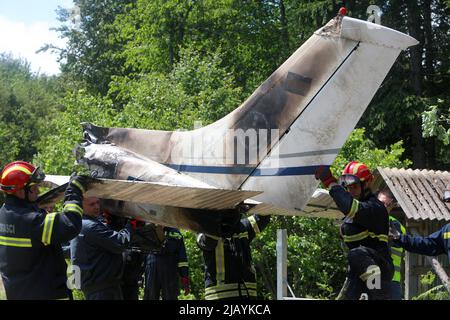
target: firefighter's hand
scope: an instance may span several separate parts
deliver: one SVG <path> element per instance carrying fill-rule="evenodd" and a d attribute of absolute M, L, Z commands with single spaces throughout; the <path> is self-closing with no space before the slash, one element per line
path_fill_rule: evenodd
<path fill-rule="evenodd" d="M 77 175 L 77 173 L 75 172 L 73 172 L 70 178 L 68 187 L 69 186 L 70 187 L 74 186 L 83 193 L 86 191 L 90 181 L 91 180 L 90 177 L 82 175 Z"/>
<path fill-rule="evenodd" d="M 185 292 L 185 295 L 188 295 L 190 293 L 190 289 L 189 278 L 188 276 L 184 277 L 181 277 L 181 280 L 183 288 Z"/>
<path fill-rule="evenodd" d="M 390 227 L 389 230 L 389 235 L 388 233 L 389 239 L 390 239 L 394 241 L 398 240 L 400 238 L 401 234 L 396 228 L 392 227 Z"/>
<path fill-rule="evenodd" d="M 329 187 L 331 183 L 337 183 L 337 179 L 333 176 L 329 167 L 330 166 L 320 166 L 316 169 L 315 174 L 315 178 L 321 181 L 327 189 Z"/>

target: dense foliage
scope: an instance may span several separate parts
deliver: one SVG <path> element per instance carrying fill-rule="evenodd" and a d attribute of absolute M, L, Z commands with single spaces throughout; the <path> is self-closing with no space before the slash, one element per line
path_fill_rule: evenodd
<path fill-rule="evenodd" d="M 60 33 L 68 42 L 65 48 L 44 47 L 59 51 L 63 74 L 51 77 L 31 73 L 27 62 L 0 55 L 0 166 L 16 158 L 41 163 L 47 172 L 53 174 L 68 174 L 75 169 L 72 150 L 81 137 L 81 122 L 92 122 L 98 125 L 168 130 L 192 128 L 195 120 L 210 123 L 222 117 L 235 108 L 300 45 L 318 28 L 334 16 L 342 3 L 329 0 L 276 0 L 248 1 L 226 0 L 154 0 L 74 0 L 77 10 L 59 7 Z M 381 23 L 416 37 L 421 42 L 399 57 L 358 125 L 339 154 L 332 169 L 337 175 L 348 160 L 364 161 L 373 169 L 379 166 L 448 169 L 450 165 L 449 92 L 449 2 L 438 0 L 379 1 L 383 14 Z M 328 298 L 334 298 L 342 285 L 345 269 L 345 260 L 338 235 L 337 222 L 324 219 L 274 217 L 265 232 L 253 243 L 255 264 L 259 274 L 258 283 L 260 298 L 275 298 L 275 245 L 277 228 L 286 228 L 289 234 L 288 281 L 295 295 Z M 202 258 L 195 244 L 195 235 L 187 231 L 185 235 L 191 267 L 192 295 L 184 298 L 203 298 L 203 273 Z M 369 1 L 346 1 L 348 15 L 366 20 Z"/>

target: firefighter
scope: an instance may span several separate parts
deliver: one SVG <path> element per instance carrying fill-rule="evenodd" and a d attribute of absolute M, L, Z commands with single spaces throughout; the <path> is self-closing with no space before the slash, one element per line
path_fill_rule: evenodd
<path fill-rule="evenodd" d="M 145 279 L 144 300 L 159 300 L 161 295 L 162 300 L 177 300 L 179 293 L 179 284 L 178 275 L 180 278 L 185 294 L 189 294 L 190 290 L 188 264 L 184 240 L 181 232 L 177 229 L 165 226 L 162 230 L 159 225 L 159 230 L 163 231 L 163 239 L 162 246 L 159 250 L 155 250 L 151 253 L 147 255 L 145 266 Z"/>
<path fill-rule="evenodd" d="M 348 257 L 348 286 L 346 294 L 346 298 L 350 300 L 367 299 L 391 299 L 391 280 L 393 276 L 393 266 L 388 244 L 389 222 L 389 215 L 384 205 L 372 193 L 369 187 L 373 177 L 368 167 L 362 163 L 352 161 L 345 166 L 339 185 L 328 167 L 322 165 L 316 170 L 315 177 L 320 179 L 326 188 L 330 187 L 329 193 L 345 217 L 340 229 L 344 241 L 349 248 Z"/>
<path fill-rule="evenodd" d="M 124 300 L 139 300 L 139 289 L 144 271 L 145 251 L 145 247 L 140 243 L 138 241 L 145 223 L 141 221 L 132 220 L 133 232 L 131 235 L 132 240 L 124 253 L 124 264 L 123 273 L 121 281 L 121 288 Z M 113 215 L 104 210 L 103 214 L 104 220 L 113 230 L 118 231 L 124 228 L 129 219 L 117 215 Z"/>
<path fill-rule="evenodd" d="M 396 244 L 390 238 L 389 245 L 391 252 L 391 257 L 393 262 L 394 268 L 394 273 L 391 284 L 391 300 L 402 300 L 401 273 L 401 266 L 403 258 L 404 249 Z M 398 205 L 395 198 L 391 191 L 387 187 L 378 193 L 377 197 L 385 206 L 389 214 L 389 218 L 390 230 L 394 229 L 398 232 L 405 234 L 406 230 L 404 226 L 397 219 L 391 215 L 391 211 Z"/>
<path fill-rule="evenodd" d="M 403 248 L 408 251 L 411 252 L 428 256 L 435 256 L 443 254 L 447 255 L 449 261 L 450 263 L 450 223 L 445 225 L 441 229 L 426 237 L 414 236 L 393 231 L 391 235 L 393 238 L 394 243 L 395 243 Z M 450 185 L 444 192 L 443 201 L 450 204 Z"/>
<path fill-rule="evenodd" d="M 445 225 L 439 230 L 431 234 L 426 237 L 414 236 L 407 234 L 402 234 L 398 232 L 393 232 L 393 240 L 396 245 L 400 246 L 406 250 L 413 253 L 429 256 L 437 256 L 442 254 L 446 254 L 450 263 L 450 223 Z"/>
<path fill-rule="evenodd" d="M 0 269 L 6 293 L 8 299 L 67 299 L 72 296 L 66 285 L 67 279 L 66 271 L 67 267 L 60 244 L 74 238 L 81 230 L 82 203 L 83 193 L 87 185 L 87 177 L 72 175 L 65 191 L 63 211 L 50 213 L 38 208 L 36 202 L 39 191 L 39 183 L 44 180 L 45 174 L 32 164 L 22 161 L 15 161 L 5 166 L 0 175 L 0 188 L 6 195 L 5 203 L 0 210 Z"/>
<path fill-rule="evenodd" d="M 82 290 L 87 300 L 122 300 L 123 296 L 121 288 L 121 279 L 124 265 L 123 254 L 127 247 L 130 240 L 130 235 L 132 228 L 131 222 L 128 222 L 123 229 L 117 232 L 105 223 L 100 220 L 101 209 L 100 200 L 94 197 L 90 197 L 83 200 L 84 212 L 81 231 L 79 235 L 71 241 L 70 251 L 71 255 L 71 262 L 75 269 L 79 269 L 80 275 L 80 282 L 78 288 Z"/>
<path fill-rule="evenodd" d="M 256 282 L 256 271 L 252 263 L 252 259 L 250 245 L 251 241 L 266 227 L 270 220 L 270 216 L 261 216 L 256 214 L 246 218 L 240 219 L 240 213 L 227 213 L 228 219 L 222 223 L 222 228 L 223 232 L 222 237 L 218 237 L 201 233 L 197 238 L 197 243 L 203 253 L 205 265 L 205 300 L 212 300 L 253 299 L 257 299 Z"/>

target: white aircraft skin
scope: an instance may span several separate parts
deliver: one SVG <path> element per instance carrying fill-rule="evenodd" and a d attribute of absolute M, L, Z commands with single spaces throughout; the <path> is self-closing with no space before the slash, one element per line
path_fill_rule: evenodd
<path fill-rule="evenodd" d="M 321 165 L 331 165 L 340 149 L 357 123 L 401 51 L 418 43 L 414 38 L 386 27 L 347 17 L 338 16 L 316 32 L 257 89 L 241 106 L 215 123 L 190 131 L 163 131 L 117 128 L 103 128 L 90 124 L 84 124 L 85 142 L 78 147 L 78 162 L 84 164 L 100 178 L 131 180 L 136 179 L 156 183 L 197 188 L 215 188 L 231 190 L 250 190 L 264 192 L 253 198 L 280 214 L 299 215 L 318 185 L 314 175 L 315 169 Z M 189 209 L 171 207 L 169 202 L 165 205 L 155 205 L 144 203 L 109 201 L 110 209 L 117 213 L 143 219 L 150 222 L 214 234 L 221 233 L 214 222 L 230 215 L 218 212 L 214 218 L 207 210 L 200 213 L 192 205 Z"/>

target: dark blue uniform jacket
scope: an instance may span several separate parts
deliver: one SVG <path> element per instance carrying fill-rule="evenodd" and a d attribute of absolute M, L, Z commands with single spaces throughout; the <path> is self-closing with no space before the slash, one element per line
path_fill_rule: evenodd
<path fill-rule="evenodd" d="M 59 299 L 68 298 L 69 292 L 66 284 L 67 280 L 66 272 L 67 268 L 61 247 L 61 243 L 71 240 L 78 234 L 81 228 L 82 204 L 82 198 L 80 194 L 67 189 L 63 212 L 48 213 L 44 210 L 39 209 L 36 205 L 12 196 L 7 195 L 5 203 L 0 210 L 0 270 L 8 299 Z"/>
<path fill-rule="evenodd" d="M 117 232 L 107 225 L 96 218 L 84 215 L 82 222 L 82 228 L 80 233 L 76 238 L 72 240 L 70 248 L 72 265 L 79 268 L 81 272 L 81 284 L 80 288 L 85 294 L 109 288 L 120 284 L 124 263 L 122 254 L 127 247 L 130 240 L 131 225 L 127 224 L 125 228 Z"/>
<path fill-rule="evenodd" d="M 446 224 L 444 227 L 432 234 L 426 237 L 422 237 L 402 234 L 399 239 L 394 242 L 399 245 L 408 251 L 419 254 L 430 256 L 436 256 L 442 254 L 446 254 L 450 262 L 450 224 Z"/>

